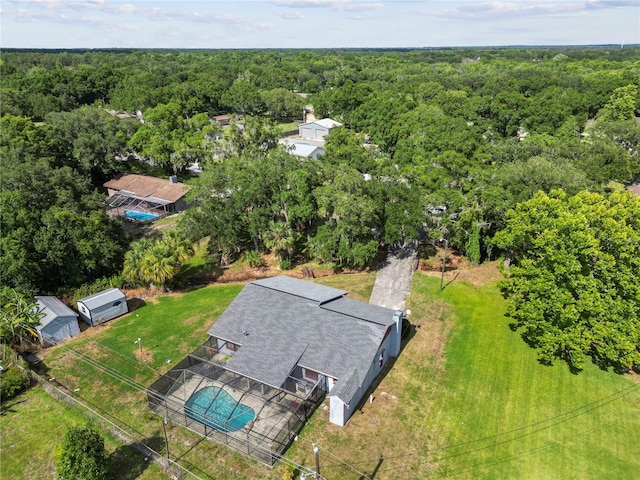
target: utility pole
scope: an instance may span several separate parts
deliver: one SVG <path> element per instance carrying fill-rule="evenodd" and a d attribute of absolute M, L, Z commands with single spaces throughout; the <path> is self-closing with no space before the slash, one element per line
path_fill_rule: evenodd
<path fill-rule="evenodd" d="M 165 440 L 167 459 L 167 468 L 169 465 L 170 455 L 168 439 L 166 430 L 166 426 L 168 423 L 168 418 L 164 417 L 162 422 Z"/>
<path fill-rule="evenodd" d="M 321 479 L 319 457 L 319 449 L 315 444 L 311 444 L 313 445 L 313 450 L 315 458 L 315 473 L 316 479 Z"/>
<path fill-rule="evenodd" d="M 444 253 L 442 263 L 442 269 L 440 287 L 440 291 L 442 291 L 444 287 L 443 288 L 446 259 L 447 250 L 448 242 L 446 239 L 442 238 L 439 240 L 444 243 Z"/>

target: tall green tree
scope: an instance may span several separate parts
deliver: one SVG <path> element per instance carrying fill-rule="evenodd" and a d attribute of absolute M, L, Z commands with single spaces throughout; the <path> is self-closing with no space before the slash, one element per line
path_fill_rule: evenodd
<path fill-rule="evenodd" d="M 640 267 L 640 198 L 626 192 L 603 195 L 584 191 L 570 198 L 562 190 L 554 190 L 549 195 L 539 192 L 507 213 L 506 228 L 495 235 L 495 243 L 506 251 L 512 263 L 508 271 L 508 279 L 501 284 L 508 301 L 508 313 L 515 321 L 515 327 L 521 329 L 523 337 L 536 349 L 541 360 L 549 363 L 558 358 L 565 360 L 573 368 L 582 368 L 588 357 L 603 367 L 613 366 L 622 370 L 640 362 L 640 283 L 636 280 Z"/>
<path fill-rule="evenodd" d="M 638 100 L 638 86 L 634 84 L 631 84 L 623 87 L 616 88 L 609 101 L 604 107 L 602 115 L 606 120 L 613 121 L 622 121 L 634 119 Z"/>
<path fill-rule="evenodd" d="M 63 139 L 71 146 L 74 163 L 73 167 L 83 174 L 89 175 L 95 187 L 101 187 L 106 179 L 111 178 L 122 166 L 122 160 L 127 150 L 127 141 L 138 126 L 138 122 L 130 120 L 126 121 L 120 120 L 98 107 L 84 106 L 70 112 L 49 113 L 45 118 L 47 123 L 55 127 Z"/>
<path fill-rule="evenodd" d="M 56 465 L 56 475 L 59 480 L 110 480 L 109 458 L 105 448 L 103 439 L 95 427 L 89 424 L 84 427 L 73 427 L 67 431 L 60 446 Z"/>
<path fill-rule="evenodd" d="M 325 178 L 324 184 L 314 191 L 321 223 L 314 237 L 310 239 L 310 250 L 317 259 L 327 262 L 334 262 L 341 266 L 361 268 L 371 264 L 375 260 L 380 242 L 374 237 L 374 229 L 379 223 L 380 207 L 368 191 L 367 181 L 357 170 L 343 165 L 335 167 Z"/>

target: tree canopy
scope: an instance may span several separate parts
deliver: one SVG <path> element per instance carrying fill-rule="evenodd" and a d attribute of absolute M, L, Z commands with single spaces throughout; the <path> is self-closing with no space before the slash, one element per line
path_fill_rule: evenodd
<path fill-rule="evenodd" d="M 104 441 L 99 432 L 89 424 L 84 427 L 73 427 L 67 431 L 60 447 L 56 465 L 57 478 L 61 480 L 106 480 L 110 479 L 109 458 L 104 445 Z"/>
<path fill-rule="evenodd" d="M 617 192 L 607 196 L 584 191 L 570 197 L 560 190 L 554 190 L 548 195 L 541 191 L 506 214 L 506 228 L 495 235 L 495 243 L 507 252 L 513 263 L 508 270 L 508 280 L 501 285 L 509 301 L 508 313 L 515 321 L 515 328 L 521 329 L 523 337 L 538 351 L 541 361 L 550 362 L 557 358 L 565 359 L 571 367 L 581 368 L 588 357 L 603 367 L 627 368 L 640 362 L 640 283 L 637 276 L 640 271 L 640 197 Z"/>
<path fill-rule="evenodd" d="M 193 240 L 208 238 L 210 255 L 226 264 L 247 251 L 275 253 L 283 262 L 310 257 L 344 267 L 371 266 L 379 251 L 424 232 L 430 239 L 446 237 L 450 245 L 476 262 L 502 254 L 502 248 L 490 239 L 505 226 L 505 213 L 537 192 L 560 188 L 572 195 L 583 189 L 600 192 L 640 179 L 637 71 L 638 46 L 621 49 L 598 47 L 422 49 L 410 50 L 83 51 L 53 52 L 5 51 L 2 56 L 2 156 L 0 273 L 9 285 L 25 291 L 55 292 L 122 271 L 126 238 L 117 222 L 104 216 L 103 182 L 122 172 L 187 175 L 187 166 L 195 161 L 204 169 L 199 179 L 190 179 L 192 208 L 179 223 L 182 234 Z M 330 134 L 322 161 L 303 160 L 288 154 L 278 143 L 282 129 L 290 130 L 306 105 L 313 105 L 317 119 L 327 115 L 345 125 Z M 220 114 L 230 115 L 231 125 L 222 126 L 211 119 Z"/>

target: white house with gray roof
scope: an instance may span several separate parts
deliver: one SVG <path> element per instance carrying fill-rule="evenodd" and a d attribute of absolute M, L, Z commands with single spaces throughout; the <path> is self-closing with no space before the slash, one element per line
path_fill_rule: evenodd
<path fill-rule="evenodd" d="M 304 389 L 308 385 L 324 390 L 329 398 L 331 422 L 343 427 L 354 412 L 374 380 L 381 372 L 389 359 L 399 355 L 403 312 L 346 298 L 346 291 L 284 276 L 249 282 L 209 330 L 210 343 L 228 357 L 224 369 L 278 390 Z"/>
<path fill-rule="evenodd" d="M 331 133 L 332 130 L 338 127 L 342 126 L 342 124 L 329 118 L 323 118 L 323 119 L 305 123 L 299 125 L 299 135 L 301 138 L 315 140 L 322 140 Z"/>

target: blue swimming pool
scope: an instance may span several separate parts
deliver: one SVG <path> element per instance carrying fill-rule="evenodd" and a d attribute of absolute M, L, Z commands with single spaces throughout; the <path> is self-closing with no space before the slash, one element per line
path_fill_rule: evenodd
<path fill-rule="evenodd" d="M 154 213 L 128 210 L 125 210 L 125 217 L 135 220 L 140 221 L 149 221 L 154 220 L 159 218 L 159 215 Z"/>
<path fill-rule="evenodd" d="M 244 428 L 247 423 L 254 420 L 255 416 L 255 412 L 252 408 L 237 401 L 230 394 L 218 387 L 213 386 L 209 386 L 201 389 L 192 394 L 185 404 L 185 415 L 189 418 L 213 428 L 225 432 L 232 432 Z"/>

